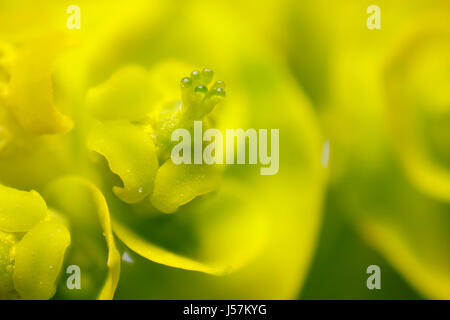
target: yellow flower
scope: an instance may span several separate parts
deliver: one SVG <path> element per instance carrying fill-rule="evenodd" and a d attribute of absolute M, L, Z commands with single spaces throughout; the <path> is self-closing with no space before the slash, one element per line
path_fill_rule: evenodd
<path fill-rule="evenodd" d="M 104 7 L 84 2 L 80 4 L 93 20 L 86 21 L 77 35 L 79 46 L 64 51 L 67 33 L 38 31 L 44 36 L 35 37 L 29 29 L 15 41 L 7 40 L 16 59 L 3 82 L 0 121 L 8 146 L 0 150 L 0 180 L 6 185 L 24 189 L 37 189 L 42 195 L 50 209 L 63 218 L 70 232 L 71 244 L 60 270 L 72 264 L 81 267 L 81 290 L 68 290 L 63 276 L 57 283 L 55 298 L 113 298 L 117 284 L 116 298 L 161 298 L 294 298 L 303 283 L 314 249 L 321 218 L 321 208 L 326 176 L 320 162 L 322 140 L 316 117 L 308 100 L 275 50 L 257 35 L 260 26 L 235 18 L 233 9 L 214 3 L 183 3 L 179 9 L 166 2 L 135 1 L 123 12 L 104 17 Z M 273 176 L 259 176 L 259 166 L 195 167 L 174 166 L 168 158 L 170 132 L 177 127 L 185 128 L 193 119 L 204 119 L 206 125 L 223 130 L 227 128 L 280 128 L 280 172 Z M 223 82 L 208 85 L 212 77 L 208 70 L 190 75 L 192 85 L 185 81 L 180 91 L 180 80 L 196 66 L 211 65 L 227 84 L 227 98 L 223 99 Z M 134 264 L 120 264 L 120 256 L 114 240 L 113 232 L 119 237 L 121 250 L 130 254 L 136 260 Z M 57 6 L 44 6 L 38 12 L 48 12 L 50 27 L 59 20 Z M 164 62 L 165 57 L 172 57 L 182 63 Z M 171 106 L 185 106 L 186 114 Z M 43 244 L 35 240 L 36 245 L 45 253 Z M 171 17 L 181 12 L 185 12 L 178 20 Z M 118 284 L 119 272 L 125 280 Z M 104 24 L 91 23 L 100 18 Z"/>

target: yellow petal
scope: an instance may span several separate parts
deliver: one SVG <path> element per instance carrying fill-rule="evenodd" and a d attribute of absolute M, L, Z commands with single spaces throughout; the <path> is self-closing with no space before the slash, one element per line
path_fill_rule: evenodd
<path fill-rule="evenodd" d="M 126 122 L 107 122 L 109 123 L 98 124 L 92 131 L 88 142 L 89 148 L 104 156 L 107 160 L 112 171 L 120 176 L 124 185 L 123 187 L 115 186 L 113 188 L 114 193 L 122 200 L 128 203 L 136 203 L 144 199 L 152 190 L 158 164 L 157 157 L 151 136 L 147 134 L 137 126 Z"/>
<path fill-rule="evenodd" d="M 215 275 L 221 275 L 226 273 L 229 271 L 219 267 L 209 266 L 200 262 L 179 255 L 152 244 L 142 239 L 126 227 L 118 222 L 114 220 L 114 231 L 121 240 L 132 250 L 143 257 L 160 264 L 166 265 L 171 267 L 194 271 L 197 271 Z"/>
<path fill-rule="evenodd" d="M 105 281 L 97 297 L 99 299 L 112 299 L 118 283 L 120 274 L 120 255 L 116 247 L 112 231 L 109 208 L 103 195 L 94 184 L 82 178 L 74 177 L 64 177 L 52 183 L 47 189 L 45 193 L 49 203 L 63 213 L 70 223 L 73 230 L 73 242 L 79 246 L 72 249 L 71 254 L 75 254 L 75 250 L 82 255 L 82 250 L 94 250 L 93 243 L 96 243 L 98 236 L 104 235 L 108 251 L 106 264 L 108 271 Z M 95 228 L 98 220 L 101 229 Z M 78 201 L 70 203 L 69 200 Z M 74 257 L 73 261 L 77 262 Z"/>
<path fill-rule="evenodd" d="M 0 230 L 8 232 L 25 232 L 45 218 L 47 209 L 45 201 L 42 198 L 38 193 L 34 191 L 26 192 L 0 185 Z"/>
<path fill-rule="evenodd" d="M 24 47 L 17 55 L 17 59 L 14 65 L 11 69 L 11 76 L 8 93 L 8 104 L 17 119 L 23 128 L 29 132 L 37 134 L 46 134 L 65 133 L 71 130 L 73 126 L 71 119 L 61 113 L 56 107 L 54 102 L 52 76 L 53 68 L 53 63 L 57 54 L 61 51 L 58 44 L 53 44 L 59 40 L 56 39 L 49 39 L 30 44 Z"/>
<path fill-rule="evenodd" d="M 139 66 L 129 65 L 118 70 L 112 75 L 110 79 L 96 87 L 90 89 L 87 95 L 87 107 L 98 120 L 125 120 L 136 121 L 142 119 L 151 110 L 155 103 L 158 96 L 154 87 L 150 85 L 149 76 L 146 70 Z"/>
<path fill-rule="evenodd" d="M 204 164 L 200 165 L 184 164 L 176 165 L 169 159 L 158 171 L 156 176 L 154 190 L 151 196 L 151 201 L 154 207 L 162 212 L 169 213 L 175 212 L 179 207 L 191 201 L 198 196 L 208 193 L 218 188 L 220 184 L 221 175 L 218 169 L 213 166 Z"/>
<path fill-rule="evenodd" d="M 384 76 L 387 104 L 392 127 L 394 131 L 393 139 L 396 150 L 406 173 L 414 185 L 423 192 L 439 200 L 450 202 L 449 140 L 450 90 L 450 44 L 450 28 L 436 17 L 436 21 L 430 22 L 426 25 L 422 24 L 408 36 L 400 48 L 394 51 L 387 64 Z"/>
<path fill-rule="evenodd" d="M 16 246 L 15 267 L 13 276 L 15 288 L 20 295 L 22 299 L 49 299 L 56 293 L 56 281 L 63 264 L 65 252 L 70 243 L 70 234 L 64 224 L 56 219 L 49 219 L 51 220 L 42 222 L 29 231 Z"/>

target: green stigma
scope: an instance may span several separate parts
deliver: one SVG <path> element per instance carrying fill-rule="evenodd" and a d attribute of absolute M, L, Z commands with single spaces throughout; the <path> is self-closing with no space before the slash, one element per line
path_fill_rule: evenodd
<path fill-rule="evenodd" d="M 225 86 L 224 82 L 220 80 L 216 81 L 213 85 L 208 88 L 213 79 L 214 74 L 213 69 L 205 68 L 201 71 L 195 70 L 191 72 L 190 77 L 184 77 L 181 81 L 182 103 L 182 109 L 185 119 L 191 121 L 196 120 L 200 120 L 210 112 L 211 112 L 216 105 L 225 97 Z"/>

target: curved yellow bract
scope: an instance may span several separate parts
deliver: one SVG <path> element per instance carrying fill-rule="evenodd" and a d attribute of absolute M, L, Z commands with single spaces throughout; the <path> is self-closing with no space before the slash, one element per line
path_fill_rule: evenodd
<path fill-rule="evenodd" d="M 93 250 L 100 247 L 90 247 L 94 242 L 99 241 L 102 237 L 106 243 L 107 254 L 99 252 L 91 252 L 95 255 L 103 256 L 106 258 L 105 265 L 107 267 L 105 280 L 99 293 L 95 294 L 95 287 L 89 294 L 94 294 L 99 299 L 112 299 L 117 286 L 120 274 L 120 255 L 116 247 L 112 231 L 110 214 L 108 206 L 104 197 L 95 185 L 89 181 L 78 177 L 66 177 L 53 181 L 47 188 L 45 194 L 48 203 L 64 215 L 71 227 L 74 246 L 71 249 L 71 253 L 67 259 L 69 262 L 83 267 L 83 263 L 91 264 L 84 259 L 79 259 L 80 253 Z M 78 195 L 80 203 L 74 203 L 69 200 L 74 198 L 70 195 Z M 86 284 L 89 290 L 89 284 Z"/>

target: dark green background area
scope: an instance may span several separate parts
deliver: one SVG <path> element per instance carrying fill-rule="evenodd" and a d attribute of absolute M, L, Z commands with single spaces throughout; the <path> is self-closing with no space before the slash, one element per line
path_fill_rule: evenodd
<path fill-rule="evenodd" d="M 299 295 L 299 299 L 424 299 L 414 291 L 396 270 L 394 270 L 384 258 L 361 239 L 343 213 L 338 211 L 338 206 L 333 203 L 333 194 L 330 193 L 324 209 L 324 218 L 317 249 L 302 291 Z M 378 265 L 381 270 L 381 289 L 369 290 L 366 286 L 366 280 L 370 275 L 365 272 L 369 265 Z"/>

